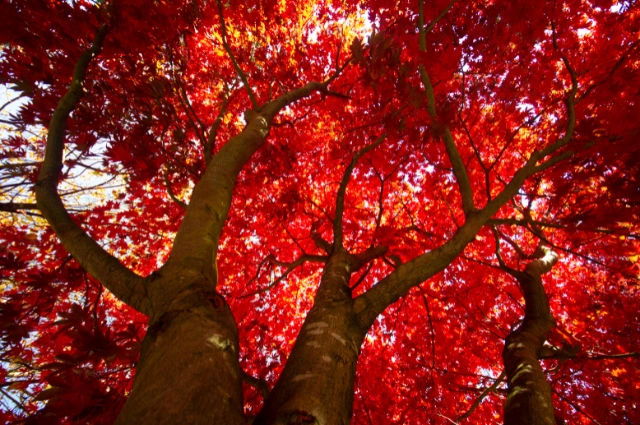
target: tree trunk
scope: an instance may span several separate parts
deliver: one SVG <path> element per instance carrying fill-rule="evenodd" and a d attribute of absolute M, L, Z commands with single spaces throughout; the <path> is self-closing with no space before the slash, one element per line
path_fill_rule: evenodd
<path fill-rule="evenodd" d="M 557 260 L 557 255 L 545 248 L 544 256 L 537 260 L 533 261 L 526 267 L 524 272 L 510 271 L 519 282 L 525 301 L 525 316 L 522 324 L 507 336 L 503 353 L 503 357 L 508 385 L 508 394 L 504 414 L 504 421 L 506 425 L 554 425 L 554 412 L 551 395 L 551 390 L 543 371 L 538 361 L 538 355 L 554 323 L 541 279 L 542 274 L 548 272 Z"/>
<path fill-rule="evenodd" d="M 132 391 L 116 422 L 117 425 L 199 424 L 246 424 L 243 413 L 241 372 L 237 354 L 239 350 L 236 324 L 229 308 L 223 298 L 207 285 L 195 283 L 183 289 L 163 314 L 152 321 L 144 341 L 140 359 L 136 369 L 136 377 Z"/>
<path fill-rule="evenodd" d="M 278 381 L 254 423 L 258 425 L 284 425 L 303 424 L 326 425 L 346 425 L 350 423 L 352 413 L 355 371 L 361 344 L 366 333 L 358 324 L 349 287 L 349 280 L 354 268 L 353 257 L 342 249 L 331 256 L 326 265 L 314 304 L 305 321 L 284 369 Z"/>

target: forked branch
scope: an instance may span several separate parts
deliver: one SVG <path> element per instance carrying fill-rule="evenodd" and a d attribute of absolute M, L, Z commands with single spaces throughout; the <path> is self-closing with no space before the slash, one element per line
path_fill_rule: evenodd
<path fill-rule="evenodd" d="M 237 297 L 240 298 L 245 298 L 266 292 L 274 287 L 289 275 L 294 270 L 298 267 L 307 262 L 326 263 L 329 257 L 315 255 L 303 254 L 296 260 L 290 263 L 279 262 L 272 257 L 267 259 L 272 263 L 282 267 L 287 267 L 287 269 L 276 279 L 267 286 L 251 293 Z"/>
<path fill-rule="evenodd" d="M 347 168 L 346 168 L 337 193 L 335 219 L 333 220 L 334 242 L 333 244 L 334 250 L 343 246 L 343 228 L 344 200 L 347 186 L 354 168 L 361 157 L 382 143 L 386 137 L 386 133 L 379 136 L 375 141 L 356 152 Z"/>
<path fill-rule="evenodd" d="M 202 274 L 215 286 L 217 279 L 217 273 L 214 266 L 221 232 L 230 208 L 233 188 L 240 171 L 253 155 L 265 142 L 275 118 L 282 109 L 299 100 L 326 89 L 327 85 L 335 78 L 335 74 L 325 82 L 312 82 L 292 90 L 261 106 L 247 116 L 247 124 L 241 132 L 233 137 L 212 157 L 202 178 L 195 186 L 184 218 L 175 239 L 169 261 L 164 267 L 170 264 L 179 264 L 182 259 L 189 261 L 194 272 Z"/>
<path fill-rule="evenodd" d="M 467 193 L 467 220 L 450 240 L 436 249 L 423 254 L 399 266 L 365 293 L 355 299 L 355 308 L 358 313 L 361 326 L 368 328 L 387 307 L 404 295 L 412 288 L 446 268 L 464 249 L 473 240 L 480 229 L 487 224 L 496 212 L 517 194 L 527 178 L 547 168 L 574 154 L 569 150 L 549 159 L 545 162 L 540 162 L 568 144 L 573 136 L 576 122 L 575 107 L 575 97 L 577 90 L 577 80 L 572 77 L 572 86 L 565 101 L 568 117 L 564 133 L 555 143 L 539 151 L 533 151 L 528 159 L 516 172 L 509 182 L 496 197 L 491 200 L 480 210 L 475 210 L 470 200 L 471 192 L 461 188 L 462 194 Z M 457 151 L 447 149 L 451 159 L 456 156 Z M 456 176 L 463 176 L 462 169 L 458 169 Z M 425 87 L 430 85 L 427 79 Z M 571 72 L 570 65 L 566 68 Z M 464 181 L 463 177 L 457 182 Z M 450 148 L 456 146 L 449 144 Z"/>
<path fill-rule="evenodd" d="M 266 400 L 270 393 L 270 388 L 266 380 L 260 379 L 253 376 L 246 372 L 242 371 L 242 379 L 246 384 L 251 386 L 257 389 L 261 394 L 264 400 Z"/>

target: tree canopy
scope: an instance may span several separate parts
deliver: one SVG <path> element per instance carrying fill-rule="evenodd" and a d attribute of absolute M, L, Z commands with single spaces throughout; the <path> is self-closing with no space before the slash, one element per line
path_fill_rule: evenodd
<path fill-rule="evenodd" d="M 4 0 L 0 5 L 0 278 L 0 419 L 7 423 L 64 424 L 126 424 L 157 416 L 170 423 L 359 424 L 536 423 L 607 424 L 640 423 L 640 308 L 638 244 L 640 203 L 640 10 L 637 2 L 578 0 L 532 2 L 521 0 L 439 1 L 273 0 L 110 1 Z M 540 411 L 541 418 L 518 423 L 530 411 Z"/>

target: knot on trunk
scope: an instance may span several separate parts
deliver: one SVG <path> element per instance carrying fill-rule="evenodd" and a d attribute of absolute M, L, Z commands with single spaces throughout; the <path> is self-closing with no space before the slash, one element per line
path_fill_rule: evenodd
<path fill-rule="evenodd" d="M 319 424 L 315 417 L 308 412 L 304 411 L 294 410 L 296 411 L 286 412 L 280 418 L 285 420 L 277 422 L 286 425 L 319 425 Z"/>
<path fill-rule="evenodd" d="M 209 303 L 214 309 L 214 310 L 218 311 L 224 308 L 226 304 L 226 303 L 223 297 L 215 291 L 208 290 L 203 294 L 206 298 Z"/>

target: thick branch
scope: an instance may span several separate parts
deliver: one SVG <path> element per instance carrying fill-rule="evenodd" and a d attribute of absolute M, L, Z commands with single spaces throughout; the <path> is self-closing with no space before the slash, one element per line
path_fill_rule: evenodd
<path fill-rule="evenodd" d="M 538 361 L 539 354 L 554 323 L 545 291 L 542 282 L 542 275 L 549 272 L 558 259 L 557 253 L 540 244 L 537 251 L 538 259 L 530 262 L 523 272 L 507 271 L 517 279 L 525 301 L 525 314 L 522 324 L 507 336 L 502 356 L 504 361 L 508 385 L 508 395 L 504 413 L 506 425 L 552 425 L 555 421 L 550 387 Z"/>
<path fill-rule="evenodd" d="M 37 204 L 33 203 L 4 202 L 0 204 L 0 211 L 7 212 L 17 212 L 20 210 L 38 210 Z"/>
<path fill-rule="evenodd" d="M 82 266 L 86 270 L 113 293 L 120 300 L 148 315 L 144 280 L 125 267 L 115 258 L 104 250 L 74 222 L 66 210 L 57 190 L 58 181 L 62 168 L 66 122 L 71 112 L 77 105 L 83 94 L 83 84 L 87 69 L 91 61 L 100 51 L 108 30 L 104 24 L 98 31 L 91 47 L 82 54 L 74 69 L 71 83 L 65 95 L 60 99 L 49 124 L 45 156 L 35 188 L 38 207 L 65 247 Z"/>
<path fill-rule="evenodd" d="M 315 245 L 322 250 L 328 254 L 329 254 L 333 251 L 332 246 L 329 242 L 324 239 L 317 231 L 313 230 L 311 233 L 311 237 Z"/>
<path fill-rule="evenodd" d="M 358 270 L 370 262 L 376 259 L 384 256 L 388 252 L 388 247 L 384 246 L 375 246 L 377 247 L 372 247 L 360 253 L 351 255 L 352 261 L 353 261 L 352 272 L 354 272 Z"/>
<path fill-rule="evenodd" d="M 572 137 L 575 124 L 575 115 L 573 111 L 573 99 L 575 95 L 576 85 L 568 94 L 567 102 L 570 117 L 565 134 L 557 143 L 541 151 L 534 151 L 526 162 L 515 174 L 511 180 L 496 197 L 488 202 L 483 209 L 469 214 L 464 225 L 459 228 L 454 237 L 438 248 L 417 257 L 410 261 L 399 266 L 389 275 L 380 281 L 368 291 L 357 298 L 355 308 L 358 313 L 362 326 L 370 326 L 378 315 L 388 306 L 404 295 L 413 287 L 446 268 L 463 250 L 475 237 L 477 233 L 492 217 L 500 208 L 516 195 L 526 179 L 541 170 L 541 166 L 537 166 L 539 160 L 549 155 L 568 143 Z"/>
<path fill-rule="evenodd" d="M 470 214 L 464 225 L 459 228 L 454 237 L 438 248 L 417 257 L 410 261 L 399 266 L 390 274 L 375 285 L 370 290 L 355 299 L 355 309 L 359 316 L 362 326 L 370 326 L 378 315 L 388 306 L 405 294 L 413 287 L 443 270 L 454 260 L 475 237 L 477 233 L 499 209 L 503 205 L 515 196 L 527 177 L 534 173 L 538 156 L 535 152 L 522 168 L 518 170 L 507 186 L 494 199 L 487 203 L 483 209 Z"/>
<path fill-rule="evenodd" d="M 604 354 L 585 356 L 580 355 L 577 353 L 570 353 L 565 350 L 560 349 L 556 351 L 552 354 L 547 356 L 543 356 L 542 358 L 547 359 L 570 360 L 569 359 L 578 361 L 599 360 L 611 360 L 633 358 L 640 357 L 640 352 L 635 352 L 615 354 Z"/>

